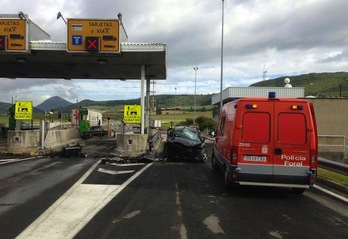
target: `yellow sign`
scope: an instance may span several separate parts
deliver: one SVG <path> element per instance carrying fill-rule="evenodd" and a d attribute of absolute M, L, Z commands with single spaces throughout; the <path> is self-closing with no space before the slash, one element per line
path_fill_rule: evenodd
<path fill-rule="evenodd" d="M 125 105 L 124 108 L 124 122 L 127 123 L 134 123 L 136 124 L 141 123 L 141 106 L 139 105 Z"/>
<path fill-rule="evenodd" d="M 0 19 L 0 48 L 1 50 L 16 51 L 26 51 L 27 49 L 27 23 L 25 19 Z"/>
<path fill-rule="evenodd" d="M 15 119 L 20 120 L 31 120 L 32 118 L 32 102 L 30 101 L 17 101 L 15 105 Z"/>
<path fill-rule="evenodd" d="M 86 52 L 86 51 L 114 53 L 120 53 L 119 28 L 119 20 L 117 19 L 106 20 L 92 19 L 68 19 L 68 28 L 67 51 Z"/>

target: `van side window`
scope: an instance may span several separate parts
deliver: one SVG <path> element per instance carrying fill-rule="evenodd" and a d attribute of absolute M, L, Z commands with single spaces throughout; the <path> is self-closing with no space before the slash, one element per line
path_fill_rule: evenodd
<path fill-rule="evenodd" d="M 222 116 L 224 117 L 221 117 L 219 124 L 218 134 L 221 136 L 221 134 L 222 136 L 224 132 L 224 128 L 226 117 L 227 116 Z"/>
<path fill-rule="evenodd" d="M 281 144 L 293 144 L 302 145 L 306 143 L 307 139 L 306 134 L 307 130 L 306 125 L 306 119 L 304 114 L 298 113 L 280 113 L 278 116 L 278 142 Z"/>
<path fill-rule="evenodd" d="M 246 112 L 243 117 L 242 137 L 242 141 L 244 142 L 257 143 L 266 143 L 270 141 L 270 117 L 269 113 L 255 112 Z"/>

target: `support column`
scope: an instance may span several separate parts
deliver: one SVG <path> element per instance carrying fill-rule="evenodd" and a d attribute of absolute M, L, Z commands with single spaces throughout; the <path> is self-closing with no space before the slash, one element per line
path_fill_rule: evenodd
<path fill-rule="evenodd" d="M 145 77 L 145 66 L 143 65 L 141 65 L 141 103 L 140 101 L 141 105 L 141 118 L 142 122 L 141 125 L 141 129 L 140 133 L 143 134 L 144 134 L 144 126 L 145 122 L 144 117 L 144 110 L 145 104 L 144 105 L 145 100 L 144 99 L 145 95 L 144 97 L 145 91 L 144 93 Z"/>
<path fill-rule="evenodd" d="M 145 121 L 145 126 L 147 129 L 147 133 L 150 137 L 150 79 L 146 79 L 146 104 Z"/>

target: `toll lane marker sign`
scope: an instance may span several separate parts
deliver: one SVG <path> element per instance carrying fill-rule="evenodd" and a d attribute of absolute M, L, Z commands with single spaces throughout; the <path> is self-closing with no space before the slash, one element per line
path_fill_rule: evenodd
<path fill-rule="evenodd" d="M 12 51 L 27 51 L 28 43 L 27 31 L 28 31 L 27 25 L 27 21 L 24 19 L 0 19 L 0 38 L 2 39 L 0 45 L 1 50 Z"/>
<path fill-rule="evenodd" d="M 31 120 L 32 118 L 32 102 L 30 101 L 17 101 L 15 105 L 15 119 L 18 120 Z"/>
<path fill-rule="evenodd" d="M 141 123 L 141 106 L 139 105 L 125 105 L 124 108 L 124 122 L 127 123 L 133 123 L 137 124 Z"/>
<path fill-rule="evenodd" d="M 67 52 L 86 52 L 93 51 L 91 52 L 110 53 L 120 53 L 120 48 L 119 33 L 120 23 L 118 19 L 68 19 L 67 28 L 68 32 L 67 33 L 68 38 L 67 41 Z"/>

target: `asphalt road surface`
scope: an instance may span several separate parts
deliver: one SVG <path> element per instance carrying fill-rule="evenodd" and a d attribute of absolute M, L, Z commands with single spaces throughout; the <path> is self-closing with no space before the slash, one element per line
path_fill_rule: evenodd
<path fill-rule="evenodd" d="M 93 140 L 83 146 L 88 153 L 86 158 L 37 158 L 20 161 L 2 160 L 0 166 L 0 238 L 176 238 L 198 238 L 348 238 L 348 204 L 313 188 L 300 195 L 293 194 L 290 190 L 256 187 L 241 187 L 231 192 L 224 188 L 223 175 L 212 170 L 210 163 L 168 162 L 159 160 L 152 163 L 115 164 L 111 163 L 101 164 L 100 157 L 111 152 L 114 144 L 113 140 L 99 141 Z M 211 143 L 207 148 L 211 152 Z"/>

